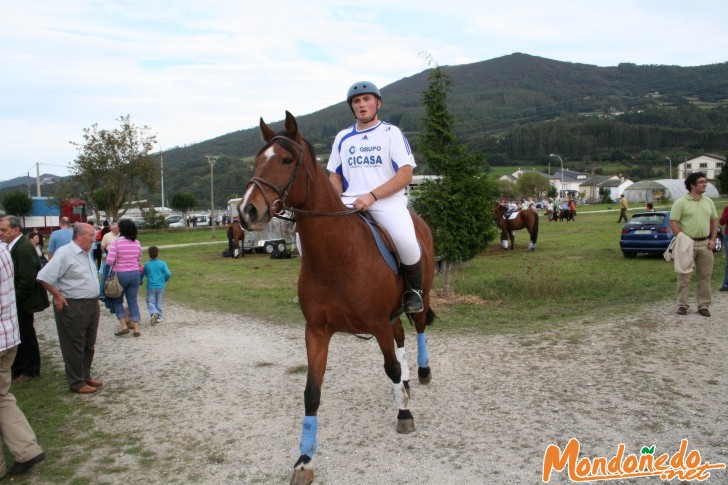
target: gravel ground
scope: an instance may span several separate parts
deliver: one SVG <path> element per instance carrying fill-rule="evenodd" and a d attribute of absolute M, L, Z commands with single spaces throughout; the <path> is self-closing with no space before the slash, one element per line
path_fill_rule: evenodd
<path fill-rule="evenodd" d="M 416 346 L 414 329 L 408 328 L 407 352 L 413 378 L 411 406 L 417 431 L 407 436 L 395 433 L 397 413 L 376 342 L 338 334 L 332 341 L 321 406 L 315 484 L 405 484 L 540 483 L 544 451 L 551 442 L 563 447 L 571 437 L 580 439 L 583 457 L 614 456 L 619 443 L 625 443 L 628 453 L 638 453 L 642 446 L 656 444 L 658 453 L 675 453 L 685 437 L 706 461 L 728 463 L 728 370 L 727 293 L 715 293 L 712 318 L 675 316 L 671 305 L 644 307 L 634 317 L 617 319 L 602 316 L 565 324 L 546 332 L 525 336 L 476 336 L 444 331 L 448 322 L 438 319 L 428 332 L 433 383 L 426 387 L 416 382 Z M 287 483 L 298 454 L 306 363 L 303 326 L 273 325 L 243 317 L 168 305 L 164 323 L 151 327 L 144 323 L 141 338 L 112 336 L 118 322 L 108 314 L 102 315 L 93 373 L 106 384 L 92 396 L 69 395 L 69 399 L 90 399 L 109 411 L 96 418 L 104 430 L 131 433 L 150 459 L 141 464 L 139 451 L 98 449 L 87 461 L 91 483 Z M 53 361 L 61 362 L 51 312 L 36 314 L 37 328 Z M 93 461 L 112 459 L 117 466 L 108 476 L 93 476 Z M 728 471 L 719 469 L 708 482 L 728 483 Z M 557 473 L 550 483 L 568 483 L 566 473 Z M 659 483 L 654 477 L 633 483 Z"/>

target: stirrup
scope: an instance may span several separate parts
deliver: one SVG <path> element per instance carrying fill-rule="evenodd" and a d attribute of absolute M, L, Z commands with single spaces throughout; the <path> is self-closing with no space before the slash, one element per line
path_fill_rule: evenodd
<path fill-rule="evenodd" d="M 424 311 L 423 296 L 423 291 L 418 289 L 410 289 L 405 292 L 403 296 L 403 311 L 406 313 L 419 313 Z"/>

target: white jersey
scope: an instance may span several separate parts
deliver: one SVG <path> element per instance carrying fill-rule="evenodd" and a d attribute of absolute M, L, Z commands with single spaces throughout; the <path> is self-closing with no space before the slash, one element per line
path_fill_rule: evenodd
<path fill-rule="evenodd" d="M 401 166 L 408 165 L 415 167 L 416 163 L 407 139 L 398 127 L 385 122 L 380 121 L 376 126 L 362 131 L 357 131 L 356 124 L 342 131 L 336 136 L 328 163 L 327 169 L 342 176 L 343 182 L 343 196 L 351 196 L 355 197 L 366 194 L 390 180 Z M 393 195 L 404 195 L 404 188 L 398 193 Z"/>

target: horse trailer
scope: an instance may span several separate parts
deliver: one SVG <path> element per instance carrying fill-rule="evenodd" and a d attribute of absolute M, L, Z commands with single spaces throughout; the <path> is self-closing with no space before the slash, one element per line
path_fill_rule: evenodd
<path fill-rule="evenodd" d="M 282 252 L 286 250 L 288 244 L 293 244 L 295 241 L 295 223 L 282 219 L 272 218 L 262 231 L 246 231 L 244 246 L 244 251 L 249 251 L 264 252 L 270 254 L 276 252 Z M 239 216 L 237 207 L 242 198 L 228 200 L 228 207 L 233 223 L 239 223 Z"/>

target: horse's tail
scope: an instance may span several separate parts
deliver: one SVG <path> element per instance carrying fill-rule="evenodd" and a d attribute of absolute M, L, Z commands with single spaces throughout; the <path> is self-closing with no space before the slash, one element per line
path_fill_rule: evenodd
<path fill-rule="evenodd" d="M 538 234 L 539 222 L 540 216 L 539 218 L 538 213 L 534 212 L 534 221 L 533 230 L 531 234 L 531 242 L 535 245 L 537 242 Z"/>
<path fill-rule="evenodd" d="M 436 314 L 434 312 L 430 306 L 427 310 L 426 315 L 426 325 L 432 325 L 434 322 L 435 318 L 437 318 Z"/>
<path fill-rule="evenodd" d="M 437 317 L 431 307 L 429 307 L 425 313 L 425 325 L 427 326 L 432 325 Z M 415 325 L 416 323 L 414 318 L 412 314 L 405 314 L 411 325 Z"/>

